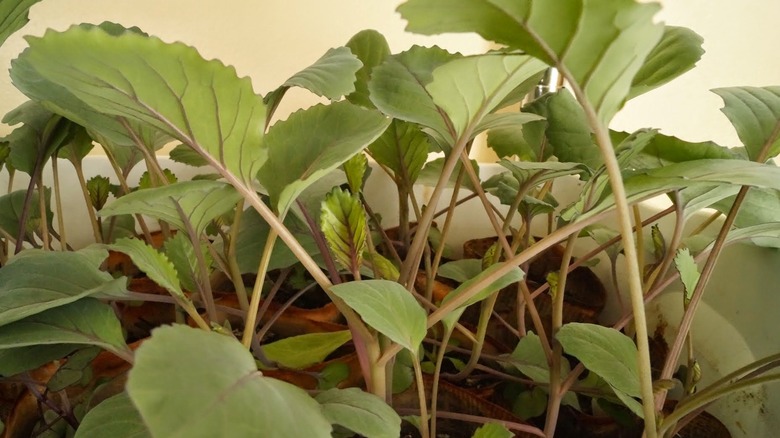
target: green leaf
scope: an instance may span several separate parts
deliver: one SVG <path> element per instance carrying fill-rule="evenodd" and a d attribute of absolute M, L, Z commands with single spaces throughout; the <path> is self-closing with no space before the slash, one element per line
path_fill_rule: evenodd
<path fill-rule="evenodd" d="M 446 158 L 438 158 L 427 162 L 418 177 L 417 182 L 418 184 L 435 187 L 441 177 Z M 461 169 L 462 162 L 458 161 L 455 168 L 452 173 L 449 180 L 446 184 L 446 187 L 450 188 L 454 187 Z M 461 187 L 471 191 L 475 191 L 470 179 L 464 174 L 461 180 Z M 472 167 L 477 175 L 479 175 L 479 163 L 475 160 L 470 160 Z"/>
<path fill-rule="evenodd" d="M 693 257 L 688 249 L 679 249 L 674 259 L 677 270 L 680 274 L 680 278 L 684 286 L 685 294 L 684 299 L 686 309 L 689 302 L 699 280 L 700 273 Z"/>
<path fill-rule="evenodd" d="M 433 81 L 426 86 L 434 101 L 448 116 L 453 126 L 456 138 L 469 133 L 469 139 L 478 132 L 477 125 L 502 102 L 505 97 L 523 82 L 543 71 L 546 67 L 543 63 L 529 56 L 510 54 L 490 54 L 478 56 L 468 57 L 454 60 L 440 67 L 433 72 Z"/>
<path fill-rule="evenodd" d="M 548 402 L 548 394 L 541 387 L 537 386 L 532 389 L 521 392 L 515 399 L 512 404 L 512 412 L 524 421 L 537 417 L 545 413 Z"/>
<path fill-rule="evenodd" d="M 152 435 L 126 392 L 122 392 L 103 401 L 88 412 L 79 425 L 74 438 L 106 437 L 123 438 L 152 438 Z"/>
<path fill-rule="evenodd" d="M 194 150 L 183 144 L 179 144 L 172 149 L 169 154 L 169 158 L 173 161 L 195 167 L 203 167 L 209 165 L 208 161 Z"/>
<path fill-rule="evenodd" d="M 478 259 L 461 259 L 442 264 L 437 271 L 437 275 L 441 277 L 453 280 L 459 283 L 465 282 L 475 277 L 482 272 L 482 261 Z"/>
<path fill-rule="evenodd" d="M 181 288 L 178 274 L 176 269 L 167 256 L 153 247 L 138 239 L 123 238 L 118 240 L 113 244 L 106 246 L 111 250 L 123 253 L 129 256 L 133 263 L 153 281 L 170 292 L 174 296 L 186 301 L 187 299 Z"/>
<path fill-rule="evenodd" d="M 62 391 L 71 386 L 79 384 L 83 386 L 88 384 L 93 377 L 92 362 L 101 352 L 100 348 L 95 346 L 80 349 L 68 356 L 64 364 L 61 364 L 53 376 L 48 381 L 46 386 L 49 391 L 56 392 Z M 122 328 L 119 328 L 120 333 Z"/>
<path fill-rule="evenodd" d="M 725 105 L 722 110 L 734 126 L 739 137 L 746 149 L 750 160 L 756 161 L 765 144 L 769 145 L 765 159 L 777 156 L 780 151 L 780 85 L 771 87 L 743 87 L 721 88 L 711 90 L 722 98 Z"/>
<path fill-rule="evenodd" d="M 343 165 L 344 170 L 350 190 L 353 194 L 359 194 L 362 190 L 363 185 L 367 170 L 369 170 L 368 165 L 368 160 L 365 154 L 360 153 L 347 160 Z"/>
<path fill-rule="evenodd" d="M 565 176 L 587 174 L 587 169 L 584 165 L 576 163 L 548 161 L 542 162 L 528 162 L 512 161 L 505 159 L 500 159 L 499 164 L 510 171 L 519 184 L 525 184 L 532 180 L 536 185 Z"/>
<path fill-rule="evenodd" d="M 72 344 L 55 344 L 53 345 L 38 345 L 27 347 L 23 347 L 0 350 L 0 376 L 12 376 L 27 371 L 35 369 L 54 360 L 60 359 L 65 357 L 80 347 L 80 345 Z"/>
<path fill-rule="evenodd" d="M 2 120 L 6 124 L 13 125 L 22 124 L 3 139 L 9 143 L 10 151 L 9 159 L 14 168 L 31 175 L 37 167 L 41 166 L 56 154 L 57 150 L 69 142 L 73 124 L 67 120 L 47 110 L 37 102 L 27 101 L 5 115 Z"/>
<path fill-rule="evenodd" d="M 482 289 L 454 311 L 442 319 L 442 323 L 449 329 L 453 329 L 455 324 L 462 314 L 466 307 L 483 300 L 511 284 L 521 281 L 524 276 L 524 272 L 516 267 L 510 271 L 494 281 Z M 470 289 L 472 284 L 482 280 L 484 277 L 491 276 L 493 272 L 501 268 L 501 264 L 494 264 L 483 271 L 478 275 L 465 282 L 446 296 L 442 303 L 443 304 L 453 299 L 459 295 L 465 290 Z"/>
<path fill-rule="evenodd" d="M 508 358 L 507 364 L 513 366 L 526 376 L 536 382 L 545 383 L 549 383 L 549 369 L 546 357 L 539 337 L 534 332 L 528 332 L 527 335 L 521 338 L 514 350 Z M 562 375 L 568 374 L 568 362 L 562 361 L 562 371 L 566 371 Z"/>
<path fill-rule="evenodd" d="M 357 272 L 362 262 L 363 253 L 366 247 L 366 239 L 367 221 L 363 206 L 358 196 L 350 193 L 339 188 L 335 187 L 326 197 L 322 204 L 322 209 L 320 217 L 320 225 L 327 242 L 337 261 L 351 272 Z"/>
<path fill-rule="evenodd" d="M 362 62 L 363 66 L 356 72 L 355 91 L 348 95 L 346 99 L 354 104 L 369 108 L 373 108 L 374 106 L 369 97 L 368 83 L 371 77 L 373 68 L 383 63 L 391 53 L 389 46 L 384 36 L 375 30 L 363 30 L 355 35 L 348 41 L 346 45 L 358 59 Z"/>
<path fill-rule="evenodd" d="M 109 274 L 99 270 L 99 266 L 108 255 L 107 251 L 83 250 L 79 252 L 53 252 L 33 250 L 26 250 L 10 260 L 0 271 L 0 326 L 14 322 L 49 309 L 65 305 L 89 296 L 108 296 L 126 293 L 126 278 L 113 279 Z"/>
<path fill-rule="evenodd" d="M 241 196 L 233 187 L 226 183 L 218 181 L 200 180 L 178 182 L 162 187 L 141 190 L 125 195 L 109 204 L 100 212 L 101 216 L 112 216 L 126 214 L 144 214 L 167 222 L 180 229 L 186 228 L 177 208 L 176 202 L 186 214 L 197 234 L 203 233 L 210 222 L 234 208 Z"/>
<path fill-rule="evenodd" d="M 414 46 L 407 51 L 387 58 L 385 62 L 372 70 L 372 76 L 368 86 L 370 93 L 370 99 L 379 110 L 388 115 L 398 119 L 419 124 L 432 129 L 440 138 L 451 138 L 451 134 L 447 124 L 447 120 L 435 103 L 426 86 L 433 81 L 433 71 L 438 67 L 458 57 L 438 47 L 427 48 L 418 46 Z"/>
<path fill-rule="evenodd" d="M 487 423 L 482 426 L 478 428 L 472 436 L 472 438 L 511 438 L 516 435 L 504 426 L 500 424 L 494 423 Z"/>
<path fill-rule="evenodd" d="M 19 190 L 0 196 L 0 230 L 11 236 L 18 236 L 22 211 L 27 190 Z M 39 192 L 35 191 L 32 195 L 32 199 L 30 205 L 35 207 L 29 209 L 27 224 L 27 229 L 26 240 L 32 241 L 32 231 L 31 226 L 39 222 L 41 218 L 39 206 Z M 53 213 L 51 212 L 50 201 L 51 189 L 45 191 L 46 220 L 50 227 L 53 219 Z"/>
<path fill-rule="evenodd" d="M 352 338 L 349 330 L 335 332 L 323 333 L 311 333 L 287 338 L 263 345 L 263 353 L 269 359 L 287 368 L 298 369 L 303 369 L 315 364 L 322 362 L 325 358 Z"/>
<path fill-rule="evenodd" d="M 655 4 L 643 4 L 628 0 L 605 0 L 591 1 L 551 0 L 518 2 L 514 0 L 411 0 L 398 7 L 402 17 L 408 21 L 407 31 L 429 34 L 451 32 L 475 32 L 488 40 L 523 50 L 533 56 L 568 73 L 568 79 L 573 85 L 582 89 L 587 99 L 594 107 L 601 122 L 605 125 L 620 108 L 629 92 L 634 77 L 662 36 L 663 26 L 653 22 L 653 17 L 660 7 Z"/>
<path fill-rule="evenodd" d="M 368 147 L 368 151 L 378 163 L 390 169 L 393 173 L 397 184 L 404 184 L 408 189 L 416 181 L 423 167 L 427 160 L 429 151 L 431 147 L 428 136 L 423 133 L 418 125 L 395 119 L 390 125 L 386 131 L 373 143 Z"/>
<path fill-rule="evenodd" d="M 86 129 L 82 126 L 74 124 L 71 128 L 72 135 L 67 142 L 58 151 L 57 156 L 68 160 L 75 165 L 82 162 L 85 157 L 90 153 L 94 147 L 93 139 L 91 138 Z"/>
<path fill-rule="evenodd" d="M 8 37 L 28 23 L 28 14 L 31 7 L 41 0 L 7 0 L 0 3 L 0 17 L 4 17 L 0 25 L 0 46 L 4 43 Z"/>
<path fill-rule="evenodd" d="M 393 341 L 413 352 L 417 351 L 427 331 L 426 320 L 426 313 L 413 297 L 404 287 L 397 283 L 385 280 L 367 280 L 343 283 L 332 287 L 331 291 L 340 298 L 345 301 L 347 305 L 357 312 L 367 324 Z"/>
<path fill-rule="evenodd" d="M 23 347 L 58 344 L 71 344 L 94 345 L 110 351 L 119 352 L 128 352 L 119 322 L 111 307 L 94 299 L 86 298 L 32 315 L 12 323 L 0 327 L 0 349 L 13 349 Z"/>
<path fill-rule="evenodd" d="M 693 68 L 700 59 L 704 51 L 702 47 L 703 38 L 693 31 L 685 27 L 665 26 L 662 38 L 648 55 L 639 71 L 634 76 L 627 99 L 630 99 L 659 87 L 667 83 Z"/>
<path fill-rule="evenodd" d="M 729 148 L 718 145 L 712 142 L 690 142 L 671 136 L 664 135 L 656 132 L 649 142 L 632 162 L 637 168 L 649 168 L 662 167 L 673 163 L 703 159 L 737 159 L 737 154 Z M 624 141 L 630 134 L 623 132 L 610 131 L 614 145 Z"/>
<path fill-rule="evenodd" d="M 632 397 L 628 395 L 622 391 L 613 388 L 614 393 L 623 404 L 627 407 L 636 415 L 640 418 L 644 418 L 644 411 L 641 403 Z"/>
<path fill-rule="evenodd" d="M 340 425 L 362 436 L 374 438 L 398 438 L 401 434 L 401 419 L 396 412 L 381 399 L 374 395 L 357 388 L 348 388 L 346 389 L 331 389 L 317 395 L 316 400 L 321 404 L 324 415 L 334 424 Z"/>
<path fill-rule="evenodd" d="M 387 127 L 390 121 L 377 111 L 363 109 L 347 102 L 339 102 L 329 105 L 319 105 L 293 113 L 287 120 L 278 122 L 269 130 L 266 139 L 268 150 L 268 161 L 262 168 L 258 176 L 270 194 L 272 203 L 281 216 L 284 216 L 298 195 L 309 186 L 361 151 L 378 137 Z"/>
<path fill-rule="evenodd" d="M 159 328 L 152 332 L 152 337 L 136 350 L 136 361 L 129 374 L 127 391 L 152 436 L 205 438 L 254 436 L 261 430 L 265 438 L 296 438 L 301 437 L 330 438 L 331 425 L 322 413 L 319 404 L 301 389 L 284 382 L 264 376 L 257 370 L 253 356 L 236 340 L 220 334 L 179 325 Z"/>
<path fill-rule="evenodd" d="M 594 324 L 576 323 L 568 323 L 561 328 L 556 336 L 566 353 L 575 356 L 586 368 L 602 377 L 611 387 L 632 397 L 640 397 L 639 379 L 637 361 L 638 353 L 635 345 L 629 337 L 614 329 Z"/>
<path fill-rule="evenodd" d="M 296 86 L 307 89 L 319 96 L 325 97 L 331 100 L 336 100 L 355 91 L 355 73 L 362 67 L 362 63 L 351 51 L 348 47 L 331 48 L 319 59 L 315 63 L 294 75 L 285 82 L 284 86 L 289 87 Z"/>
<path fill-rule="evenodd" d="M 174 236 L 166 240 L 163 247 L 165 255 L 172 265 L 175 271 L 178 275 L 179 280 L 184 289 L 190 291 L 194 291 L 198 290 L 197 283 L 200 279 L 200 268 L 194 246 L 188 238 L 185 233 L 178 233 Z M 201 244 L 198 248 L 201 252 L 207 265 L 210 266 L 211 259 L 211 255 L 205 244 Z"/>
<path fill-rule="evenodd" d="M 106 177 L 97 175 L 87 180 L 86 184 L 90 199 L 91 207 L 100 212 L 107 201 L 111 191 L 111 187 L 110 180 Z"/>
<path fill-rule="evenodd" d="M 47 31 L 43 38 L 28 37 L 30 48 L 23 53 L 25 63 L 47 81 L 65 89 L 78 99 L 100 112 L 153 126 L 210 158 L 215 164 L 238 176 L 245 182 L 251 182 L 266 157 L 262 142 L 266 110 L 261 98 L 255 94 L 248 78 L 238 78 L 234 69 L 215 60 L 205 61 L 194 48 L 178 43 L 164 43 L 160 39 L 133 32 L 125 32 L 113 35 L 98 27 L 72 27 L 64 32 Z"/>

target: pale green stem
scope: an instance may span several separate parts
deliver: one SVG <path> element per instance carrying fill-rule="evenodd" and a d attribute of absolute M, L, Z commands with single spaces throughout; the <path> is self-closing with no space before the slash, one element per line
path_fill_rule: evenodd
<path fill-rule="evenodd" d="M 642 289 L 645 290 L 644 281 L 644 269 L 645 265 L 644 248 L 644 234 L 643 230 L 641 212 L 638 204 L 633 204 L 632 209 L 634 221 L 634 228 L 636 231 L 636 244 L 637 262 L 639 267 L 642 280 Z"/>
<path fill-rule="evenodd" d="M 98 223 L 96 214 L 92 205 L 85 179 L 82 166 L 80 162 L 75 162 L 74 166 L 81 190 L 83 198 L 85 202 L 89 220 L 92 227 L 93 235 L 96 243 L 103 243 L 102 232 Z"/>
<path fill-rule="evenodd" d="M 429 423 L 427 404 L 425 392 L 425 386 L 419 361 L 417 354 L 412 354 L 413 358 L 413 366 L 415 375 L 417 390 L 420 412 L 420 430 L 422 438 L 430 438 Z"/>
<path fill-rule="evenodd" d="M 109 148 L 104 146 L 103 149 L 114 172 L 118 180 L 123 193 L 125 194 L 130 193 L 130 188 L 127 182 L 126 176 L 118 164 L 115 157 Z M 142 215 L 136 213 L 135 217 L 136 221 L 141 229 L 147 243 L 152 244 L 152 239 L 151 233 Z"/>
<path fill-rule="evenodd" d="M 435 251 L 434 259 L 431 268 L 428 273 L 429 279 L 424 296 L 430 301 L 432 300 L 432 295 L 434 284 L 433 280 L 435 279 L 444 252 L 446 239 L 451 225 L 458 196 L 461 186 L 462 178 L 464 174 L 461 168 L 455 184 L 449 207 L 445 216 L 445 219 L 442 230 L 441 239 L 438 246 Z"/>
<path fill-rule="evenodd" d="M 432 386 L 431 401 L 431 406 L 430 433 L 432 437 L 436 437 L 437 421 L 438 399 L 439 381 L 441 374 L 441 370 L 449 343 L 453 331 L 450 329 L 445 332 L 438 350 L 436 360 Z"/>
<path fill-rule="evenodd" d="M 476 335 L 476 341 L 472 348 L 472 352 L 467 363 L 456 375 L 452 376 L 452 380 L 462 380 L 469 376 L 479 361 L 484 346 L 491 317 L 496 304 L 499 292 L 497 291 L 481 302 L 481 306 Z"/>
<path fill-rule="evenodd" d="M 53 184 L 58 225 L 60 246 L 61 250 L 65 251 L 67 247 L 67 237 L 66 228 L 64 224 L 64 212 L 62 206 L 62 200 L 60 188 L 60 181 L 58 167 L 58 161 L 56 157 L 53 157 L 52 162 L 52 169 L 54 184 Z"/>
<path fill-rule="evenodd" d="M 235 288 L 240 308 L 246 312 L 249 307 L 249 302 L 246 289 L 243 281 L 236 257 L 236 249 L 241 219 L 243 215 L 244 202 L 242 198 L 237 205 L 230 231 L 228 244 L 226 248 L 226 261 L 232 282 Z"/>
<path fill-rule="evenodd" d="M 245 319 L 245 325 L 242 340 L 242 344 L 249 350 L 255 333 L 255 329 L 262 291 L 273 248 L 277 237 L 277 233 L 275 229 L 271 228 L 263 250 L 250 302 L 247 315 Z"/>
<path fill-rule="evenodd" d="M 51 250 L 51 237 L 49 231 L 47 220 L 45 197 L 45 188 L 42 181 L 42 178 L 39 179 L 38 188 L 39 193 L 38 200 L 38 206 L 40 214 L 40 228 L 43 248 L 47 250 Z"/>

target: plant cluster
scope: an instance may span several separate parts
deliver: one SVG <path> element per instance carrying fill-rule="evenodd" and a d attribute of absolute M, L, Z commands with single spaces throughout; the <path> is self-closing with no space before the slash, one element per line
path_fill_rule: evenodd
<path fill-rule="evenodd" d="M 769 160 L 780 152 L 780 87 L 717 88 L 744 147 L 688 142 L 646 128 L 629 134 L 608 129 L 611 120 L 628 100 L 659 87 L 692 68 L 702 55 L 701 40 L 693 31 L 653 22 L 658 6 L 627 0 L 409 0 L 398 8 L 410 31 L 421 33 L 474 32 L 503 48 L 471 57 L 419 45 L 394 55 L 379 32 L 363 31 L 262 97 L 230 67 L 201 57 L 194 48 L 111 23 L 79 25 L 27 39 L 29 46 L 11 63 L 11 80 L 30 100 L 2 119 L 17 128 L 0 143 L 0 162 L 10 174 L 9 192 L 0 200 L 0 383 L 33 400 L 37 414 L 25 432 L 40 436 L 129 436 L 400 437 L 403 417 L 424 438 L 438 436 L 445 418 L 476 425 L 473 437 L 555 436 L 563 405 L 590 414 L 596 406 L 649 437 L 673 436 L 719 397 L 749 386 L 779 380 L 777 355 L 754 362 L 702 389 L 690 325 L 724 246 L 741 240 L 776 246 L 780 231 L 775 214 L 780 172 Z M 629 299 L 613 327 L 566 320 L 564 313 L 575 270 L 603 252 L 609 263 L 623 262 Z M 486 373 L 506 383 L 515 417 L 448 411 L 437 402 L 447 382 L 462 382 Z M 685 287 L 681 328 L 653 374 L 645 311 L 648 303 L 679 278 Z M 58 179 L 59 158 L 69 160 L 77 173 L 95 243 L 79 250 L 69 245 Z M 497 237 L 475 258 L 452 260 L 447 242 L 452 219 L 471 198 L 482 207 L 472 215 L 490 223 Z M 364 187 L 371 172 L 389 175 L 397 191 L 397 218 L 379 217 Z M 334 316 L 285 329 L 278 329 L 293 303 L 321 293 Z M 301 87 L 329 100 L 271 124 L 274 112 L 290 87 Z M 484 179 L 469 153 L 480 133 L 500 158 L 501 172 Z M 691 214 L 708 206 L 725 218 L 716 237 L 684 230 Z M 128 316 L 155 303 L 164 324 L 140 341 Z M 171 159 L 201 169 L 198 177 L 182 182 L 159 162 L 156 150 L 174 141 Z M 116 174 L 86 180 L 82 162 L 93 147 L 102 147 Z M 22 27 L 31 1 L 3 2 L 3 35 Z M 530 280 L 531 264 L 557 249 L 556 267 L 540 283 Z M 528 98 L 552 67 L 565 79 L 565 88 Z M 555 184 L 579 179 L 578 199 L 570 205 L 557 205 Z M 671 199 L 671 208 L 643 218 L 638 203 L 661 194 Z M 508 351 L 495 351 L 488 330 L 498 324 L 513 344 Z M 511 318 L 496 317 L 496 306 L 509 294 L 515 306 Z M 666 215 L 676 218 L 673 232 L 665 237 L 653 224 Z M 575 259 L 575 248 L 584 239 L 595 239 L 599 248 Z M 15 173 L 29 174 L 29 188 L 11 192 Z M 147 171 L 135 187 L 128 175 L 142 163 Z M 664 409 L 669 390 L 681 394 L 673 410 Z M 411 390 L 415 403 L 403 405 L 397 395 Z M 53 187 L 42 184 L 46 169 L 53 171 Z M 603 225 L 608 216 L 618 219 L 615 231 Z M 138 289 L 145 277 L 157 291 Z M 418 186 L 433 188 L 423 199 Z M 537 308 L 544 297 L 550 312 Z"/>

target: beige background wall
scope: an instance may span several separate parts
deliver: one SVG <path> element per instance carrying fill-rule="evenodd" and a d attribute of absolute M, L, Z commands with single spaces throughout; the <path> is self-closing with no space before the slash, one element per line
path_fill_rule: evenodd
<path fill-rule="evenodd" d="M 42 34 L 47 27 L 64 30 L 72 23 L 109 20 L 137 26 L 168 41 L 181 40 L 198 48 L 205 57 L 215 57 L 235 66 L 240 74 L 252 77 L 256 92 L 264 93 L 274 88 L 290 75 L 314 61 L 329 48 L 343 44 L 355 33 L 364 28 L 375 28 L 386 35 L 394 52 L 416 44 L 439 44 L 451 50 L 474 53 L 486 46 L 478 37 L 461 35 L 431 38 L 403 33 L 404 23 L 394 11 L 399 0 L 212 0 L 44 0 L 32 8 L 30 24 L 10 39 L 0 51 L 0 69 L 6 69 L 15 55 L 25 47 L 21 34 Z M 780 59 L 777 48 L 780 32 L 776 22 L 780 14 L 780 0 L 665 0 L 665 9 L 658 17 L 668 23 L 691 27 L 704 37 L 707 53 L 697 69 L 664 88 L 630 102 L 624 112 L 618 115 L 613 127 L 627 130 L 647 126 L 662 128 L 663 132 L 696 141 L 710 139 L 726 144 L 737 144 L 736 136 L 719 110 L 721 104 L 718 98 L 706 90 L 719 86 L 780 84 Z M 25 99 L 9 84 L 6 74 L 0 76 L 0 113 L 4 114 Z M 312 103 L 312 98 L 299 91 L 279 111 L 283 113 Z M 0 136 L 10 129 L 0 126 Z"/>

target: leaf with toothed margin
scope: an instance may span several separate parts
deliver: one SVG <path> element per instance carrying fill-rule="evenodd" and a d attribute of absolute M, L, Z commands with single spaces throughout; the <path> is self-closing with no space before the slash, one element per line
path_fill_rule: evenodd
<path fill-rule="evenodd" d="M 363 253 L 366 247 L 367 237 L 367 220 L 363 205 L 358 196 L 350 193 L 335 186 L 322 203 L 322 209 L 320 217 L 320 227 L 335 258 L 343 267 L 351 272 L 359 271 L 363 258 Z"/>
<path fill-rule="evenodd" d="M 154 127 L 193 148 L 223 170 L 232 173 L 244 182 L 251 182 L 267 157 L 266 149 L 262 147 L 266 110 L 261 97 L 255 94 L 249 78 L 239 78 L 234 69 L 215 60 L 207 61 L 193 48 L 181 43 L 166 43 L 157 38 L 133 32 L 126 32 L 113 35 L 98 27 L 87 28 L 75 26 L 63 32 L 47 31 L 43 37 L 28 37 L 29 48 L 23 54 L 26 63 L 44 79 L 61 87 L 96 111 Z"/>
<path fill-rule="evenodd" d="M 368 84 L 371 77 L 373 68 L 383 63 L 387 57 L 391 55 L 389 46 L 384 36 L 380 33 L 374 30 L 363 30 L 355 35 L 345 44 L 362 63 L 362 67 L 356 72 L 355 91 L 346 96 L 346 99 L 354 104 L 370 108 L 375 108 L 369 97 Z"/>
<path fill-rule="evenodd" d="M 725 105 L 722 110 L 734 126 L 740 139 L 747 150 L 748 156 L 751 160 L 755 161 L 761 158 L 759 155 L 764 146 L 768 146 L 764 159 L 772 158 L 780 153 L 780 86 L 772 86 L 770 87 L 742 87 L 720 88 L 711 90 L 723 99 Z"/>

